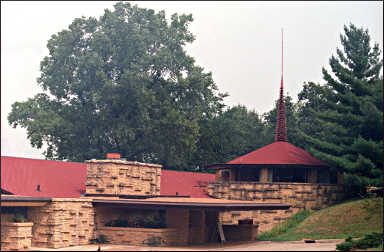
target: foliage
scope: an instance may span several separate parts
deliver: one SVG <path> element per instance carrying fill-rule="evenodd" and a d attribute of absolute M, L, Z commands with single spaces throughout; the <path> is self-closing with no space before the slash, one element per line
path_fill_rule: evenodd
<path fill-rule="evenodd" d="M 130 227 L 151 228 L 164 228 L 166 227 L 165 220 L 164 216 L 163 216 L 159 214 L 154 214 L 152 215 L 141 216 L 137 215 L 130 215 L 126 218 L 122 218 L 122 217 L 115 220 L 112 220 L 106 223 L 105 222 L 105 226 L 116 227 Z"/>
<path fill-rule="evenodd" d="M 365 236 L 358 240 L 352 240 L 352 237 L 349 236 L 349 237 L 345 239 L 345 241 L 336 245 L 336 249 L 338 250 L 345 251 L 349 251 L 353 248 L 363 249 L 379 247 L 382 243 L 383 239 L 383 233 L 376 232 L 372 232 L 374 233 L 366 234 Z"/>
<path fill-rule="evenodd" d="M 213 163 L 218 163 L 227 162 L 239 156 L 247 153 L 266 144 L 262 136 L 263 132 L 264 126 L 259 115 L 255 111 L 249 110 L 244 106 L 239 105 L 227 109 L 227 110 L 208 120 L 203 120 L 200 124 L 200 137 L 197 143 L 198 152 L 195 153 L 194 157 L 195 165 L 205 165 Z"/>
<path fill-rule="evenodd" d="M 27 222 L 27 218 L 23 215 L 25 214 L 17 213 L 16 213 L 14 217 L 12 219 L 13 222 L 22 223 Z"/>
<path fill-rule="evenodd" d="M 258 237 L 258 240 L 270 240 L 282 234 L 287 232 L 291 229 L 295 228 L 298 224 L 305 220 L 310 214 L 309 210 L 305 210 L 297 213 L 293 215 L 283 222 L 270 230 L 263 233 Z"/>
<path fill-rule="evenodd" d="M 381 52 L 377 43 L 372 48 L 368 31 L 351 25 L 343 27 L 345 35 L 339 35 L 343 48 L 336 50 L 337 56 L 332 56 L 329 61 L 332 74 L 323 68 L 323 77 L 327 84 L 321 85 L 310 83 L 304 85 L 304 89 L 299 95 L 300 102 L 299 117 L 303 118 L 312 113 L 307 119 L 299 119 L 299 125 L 310 152 L 319 159 L 329 164 L 336 171 L 344 173 L 344 182 L 348 196 L 364 195 L 366 186 L 382 186 L 382 168 L 383 160 L 382 156 L 383 146 L 382 140 L 383 102 L 382 94 L 383 90 L 383 81 L 380 73 L 382 66 Z"/>
<path fill-rule="evenodd" d="M 352 237 L 349 236 L 349 237 L 345 239 L 345 241 L 336 245 L 336 249 L 342 251 L 350 251 L 354 246 L 354 244 L 352 240 Z"/>
<path fill-rule="evenodd" d="M 366 234 L 363 238 L 359 239 L 356 243 L 357 248 L 363 249 L 372 248 L 378 247 L 381 243 L 382 244 L 383 237 L 383 233 L 374 232 L 370 234 Z"/>
<path fill-rule="evenodd" d="M 226 95 L 219 93 L 210 73 L 205 73 L 203 68 L 195 65 L 194 59 L 186 54 L 183 46 L 194 41 L 194 37 L 187 28 L 193 20 L 192 16 L 173 14 L 169 24 L 163 11 L 156 13 L 152 9 L 139 8 L 128 3 L 117 2 L 113 11 L 107 9 L 100 18 L 77 18 L 65 29 L 52 36 L 47 45 L 50 54 L 41 61 L 40 69 L 41 75 L 36 81 L 45 91 L 26 101 L 14 103 L 8 118 L 9 124 L 25 128 L 32 147 L 42 148 L 46 143 L 45 158 L 52 159 L 79 161 L 94 158 L 105 158 L 106 152 L 117 152 L 129 160 L 160 163 L 167 167 L 185 168 L 196 149 L 196 145 L 199 135 L 199 121 L 215 116 L 224 106 L 221 102 Z"/>
<path fill-rule="evenodd" d="M 160 236 L 150 236 L 150 237 L 144 240 L 143 241 L 142 243 L 148 246 L 157 246 L 161 245 L 162 239 Z"/>

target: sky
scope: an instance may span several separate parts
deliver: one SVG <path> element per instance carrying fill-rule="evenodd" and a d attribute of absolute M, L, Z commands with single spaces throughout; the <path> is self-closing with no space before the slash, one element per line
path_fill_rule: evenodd
<path fill-rule="evenodd" d="M 344 26 L 350 23 L 368 30 L 373 41 L 378 43 L 383 52 L 383 1 L 304 2 L 280 2 L 276 1 L 266 2 L 253 1 L 237 2 L 210 2 L 202 1 L 190 2 L 134 1 L 139 7 L 165 11 L 168 18 L 174 13 L 183 14 L 192 14 L 194 19 L 189 28 L 197 40 L 185 47 L 187 53 L 196 60 L 196 64 L 202 66 L 206 72 L 212 72 L 213 79 L 221 92 L 230 94 L 224 101 L 227 106 L 243 105 L 262 114 L 272 109 L 279 93 L 281 70 L 281 29 L 284 28 L 284 91 L 296 101 L 304 82 L 312 81 L 323 84 L 321 67 L 328 69 L 329 58 L 336 53 L 336 48 L 341 47 L 340 38 Z M 12 103 L 25 101 L 42 91 L 35 81 L 40 75 L 40 63 L 48 53 L 46 45 L 51 36 L 67 28 L 76 17 L 100 17 L 107 8 L 113 10 L 114 1 L 69 1 L 13 2 L 1 1 L 1 155 L 44 159 L 43 149 L 32 148 L 27 137 L 26 130 L 19 127 L 15 129 L 9 126 L 7 119 Z"/>

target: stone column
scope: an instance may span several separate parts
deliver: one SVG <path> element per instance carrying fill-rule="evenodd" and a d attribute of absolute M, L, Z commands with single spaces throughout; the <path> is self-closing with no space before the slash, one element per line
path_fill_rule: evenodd
<path fill-rule="evenodd" d="M 6 223 L 1 223 L 1 251 L 10 250 L 25 250 L 31 248 L 32 234 L 32 229 L 33 223 L 29 222 L 23 223 L 14 223 L 10 222 Z"/>
<path fill-rule="evenodd" d="M 310 181 L 308 182 L 313 183 L 317 183 L 317 168 L 311 168 L 311 169 Z"/>
<path fill-rule="evenodd" d="M 190 213 L 188 209 L 175 209 L 169 208 L 167 209 L 166 210 L 166 224 L 167 228 L 172 228 L 177 229 L 178 243 L 173 245 L 186 245 L 188 244 L 189 236 L 189 217 Z"/>
<path fill-rule="evenodd" d="M 261 167 L 260 176 L 260 182 L 264 182 L 264 183 L 268 182 L 268 168 L 264 167 L 262 169 Z"/>

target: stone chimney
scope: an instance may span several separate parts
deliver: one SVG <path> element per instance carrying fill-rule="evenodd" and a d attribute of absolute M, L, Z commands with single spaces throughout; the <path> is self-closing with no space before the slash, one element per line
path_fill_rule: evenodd
<path fill-rule="evenodd" d="M 129 161 L 120 158 L 120 154 L 116 153 L 107 153 L 105 160 L 98 160 L 94 159 L 85 161 L 87 166 L 86 194 L 111 195 L 138 195 L 143 196 L 156 195 L 160 195 L 160 189 L 161 171 L 162 165 Z"/>

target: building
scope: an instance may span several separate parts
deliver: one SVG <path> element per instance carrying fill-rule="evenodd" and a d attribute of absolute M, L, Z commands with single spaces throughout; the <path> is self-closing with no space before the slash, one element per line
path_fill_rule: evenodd
<path fill-rule="evenodd" d="M 289 205 L 277 203 L 259 203 L 251 201 L 244 201 L 208 198 L 205 188 L 208 182 L 213 181 L 215 175 L 161 170 L 161 165 L 126 161 L 115 155 L 109 155 L 103 160 L 88 160 L 84 163 L 66 162 L 7 157 L 1 157 L 1 188 L 2 192 L 1 205 L 1 250 L 24 250 L 30 247 L 55 248 L 88 244 L 96 239 L 106 239 L 113 244 L 140 245 L 146 244 L 154 246 L 199 244 L 209 242 L 217 242 L 221 239 L 232 240 L 255 240 L 257 233 L 257 226 L 248 221 L 241 221 L 233 225 L 222 225 L 219 212 L 236 211 L 289 209 Z M 16 223 L 15 219 L 24 219 L 28 222 Z M 224 236 L 220 236 L 220 229 Z"/>
<path fill-rule="evenodd" d="M 271 229 L 275 224 L 304 209 L 312 211 L 327 207 L 340 201 L 343 197 L 342 174 L 333 172 L 327 164 L 317 159 L 306 151 L 289 143 L 287 137 L 285 109 L 283 90 L 283 75 L 282 73 L 278 109 L 275 142 L 232 160 L 224 164 L 214 164 L 206 166 L 206 168 L 216 170 L 216 181 L 208 184 L 208 192 L 211 197 L 223 199 L 250 200 L 258 202 L 275 202 L 288 204 L 292 207 L 286 210 L 235 212 L 222 213 L 223 223 L 236 223 L 239 219 L 252 218 L 254 222 L 259 224 L 259 228 L 261 232 Z"/>

